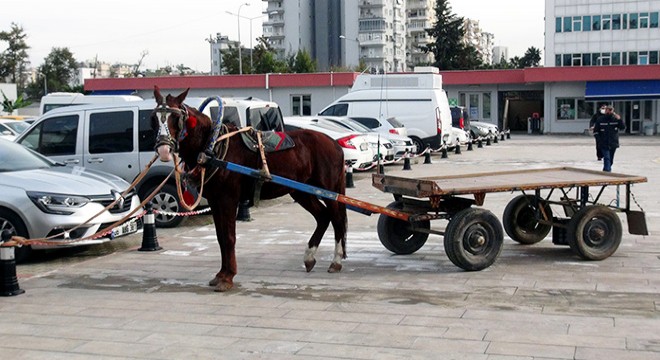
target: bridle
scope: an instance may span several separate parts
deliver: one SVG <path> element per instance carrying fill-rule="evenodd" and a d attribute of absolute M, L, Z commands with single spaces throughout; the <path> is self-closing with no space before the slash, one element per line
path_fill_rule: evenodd
<path fill-rule="evenodd" d="M 187 135 L 186 123 L 188 119 L 188 110 L 186 106 L 182 104 L 183 109 L 170 107 L 165 103 L 158 105 L 154 111 L 159 123 L 159 129 L 157 134 L 155 147 L 157 148 L 163 145 L 167 145 L 172 149 L 174 153 L 178 152 L 178 142 L 184 139 Z M 168 125 L 168 121 L 169 115 L 178 115 L 178 127 L 180 131 L 178 139 L 175 141 L 170 132 Z"/>

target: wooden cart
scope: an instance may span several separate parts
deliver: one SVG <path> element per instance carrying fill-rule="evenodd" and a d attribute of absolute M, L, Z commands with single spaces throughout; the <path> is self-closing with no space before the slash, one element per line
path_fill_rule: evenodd
<path fill-rule="evenodd" d="M 502 192 L 523 192 L 511 200 L 505 208 L 502 219 L 504 231 L 515 241 L 524 244 L 534 244 L 544 239 L 553 229 L 553 244 L 568 245 L 579 257 L 589 260 L 601 260 L 607 258 L 617 250 L 622 238 L 622 224 L 616 212 L 626 212 L 630 234 L 648 235 L 643 211 L 630 210 L 632 184 L 648 181 L 645 177 L 561 167 L 555 168 L 471 174 L 466 175 L 411 178 L 374 174 L 372 179 L 374 187 L 394 195 L 394 201 L 387 207 L 395 212 L 410 215 L 406 217 L 397 217 L 381 212 L 377 225 L 379 239 L 387 249 L 397 254 L 412 254 L 425 244 L 429 234 L 444 235 L 444 246 L 446 254 L 455 265 L 469 271 L 479 270 L 489 267 L 498 258 L 503 246 L 503 230 L 499 220 L 492 212 L 482 208 L 487 193 Z M 617 185 L 617 198 L 614 204 L 599 204 L 600 199 L 606 187 Z M 430 229 L 430 221 L 438 219 L 448 220 L 445 231 Z M 555 215 L 552 206 L 562 208 L 563 216 Z M 623 201 L 619 201 L 620 186 L 624 187 Z"/>

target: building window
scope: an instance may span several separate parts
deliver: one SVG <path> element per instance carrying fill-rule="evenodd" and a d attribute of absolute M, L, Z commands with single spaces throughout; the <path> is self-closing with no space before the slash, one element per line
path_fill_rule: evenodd
<path fill-rule="evenodd" d="M 577 115 L 578 119 L 590 119 L 595 112 L 595 106 L 594 102 L 584 101 L 586 100 L 579 99 L 577 102 L 577 110 L 578 114 Z"/>
<path fill-rule="evenodd" d="M 648 28 L 649 26 L 649 13 L 645 12 L 646 13 L 640 13 L 639 16 L 639 28 Z"/>
<path fill-rule="evenodd" d="M 604 66 L 609 66 L 610 64 L 611 58 L 611 54 L 609 53 L 602 53 L 599 59 L 599 65 Z"/>
<path fill-rule="evenodd" d="M 592 53 L 591 56 L 591 62 L 593 66 L 597 66 L 599 64 L 599 60 L 600 54 L 598 53 Z"/>
<path fill-rule="evenodd" d="M 572 59 L 571 66 L 575 66 L 577 67 L 582 66 L 582 58 L 581 54 L 572 54 Z"/>
<path fill-rule="evenodd" d="M 483 119 L 490 119 L 491 117 L 491 94 L 489 93 L 484 93 L 482 94 L 483 100 L 483 107 L 482 111 Z"/>
<path fill-rule="evenodd" d="M 575 105 L 575 99 L 569 98 L 571 99 L 565 98 L 557 98 L 557 120 L 571 120 L 575 119 L 576 112 Z"/>
<path fill-rule="evenodd" d="M 613 65 L 620 65 L 621 63 L 621 56 L 619 52 L 614 52 L 613 54 L 612 52 L 611 63 Z"/>
<path fill-rule="evenodd" d="M 636 13 L 631 13 L 633 14 L 629 14 L 629 29 L 637 29 L 638 27 L 638 14 Z"/>
<path fill-rule="evenodd" d="M 557 67 L 561 67 L 562 65 L 562 56 L 560 54 L 556 54 L 555 57 L 555 66 Z"/>
<path fill-rule="evenodd" d="M 628 55 L 628 64 L 633 65 L 637 65 L 638 63 L 637 52 L 629 52 Z"/>
<path fill-rule="evenodd" d="M 652 12 L 650 15 L 650 28 L 658 28 L 659 20 L 659 16 L 658 12 Z"/>
<path fill-rule="evenodd" d="M 563 32 L 571 32 L 572 30 L 572 17 L 564 17 L 564 25 Z"/>
<path fill-rule="evenodd" d="M 585 66 L 591 66 L 591 55 L 588 53 L 584 53 L 586 54 L 582 54 L 582 65 Z"/>
<path fill-rule="evenodd" d="M 599 16 L 593 16 L 592 19 L 592 30 L 594 31 L 598 31 L 600 30 L 601 22 L 601 17 Z"/>
<path fill-rule="evenodd" d="M 304 116 L 311 115 L 311 95 L 292 95 L 292 115 L 297 116 Z"/>
<path fill-rule="evenodd" d="M 653 65 L 657 65 L 659 57 L 658 56 L 658 51 L 651 51 L 649 54 L 649 63 Z"/>
<path fill-rule="evenodd" d="M 603 15 L 602 18 L 602 30 L 610 30 L 611 24 L 611 15 Z"/>
<path fill-rule="evenodd" d="M 613 14 L 612 17 L 612 30 L 620 30 L 621 28 L 621 15 L 619 14 Z"/>
<path fill-rule="evenodd" d="M 564 54 L 563 57 L 563 66 L 565 66 L 570 67 L 572 62 L 572 55 L 570 54 Z"/>
<path fill-rule="evenodd" d="M 557 33 L 561 33 L 562 31 L 562 18 L 560 17 L 556 17 L 556 26 L 555 30 Z"/>
<path fill-rule="evenodd" d="M 638 64 L 641 65 L 648 65 L 649 63 L 649 53 L 646 51 L 642 52 L 639 52 L 638 55 Z"/>
<path fill-rule="evenodd" d="M 628 27 L 628 14 L 623 14 L 622 17 L 622 27 L 623 29 L 627 29 Z"/>
<path fill-rule="evenodd" d="M 584 23 L 583 31 L 590 31 L 591 29 L 591 25 L 590 27 L 591 21 L 591 16 L 583 16 L 583 25 Z"/>
<path fill-rule="evenodd" d="M 577 31 L 575 32 L 581 31 L 582 27 L 581 18 L 580 16 L 574 16 L 573 18 L 573 22 L 572 27 L 573 25 L 573 31 Z"/>

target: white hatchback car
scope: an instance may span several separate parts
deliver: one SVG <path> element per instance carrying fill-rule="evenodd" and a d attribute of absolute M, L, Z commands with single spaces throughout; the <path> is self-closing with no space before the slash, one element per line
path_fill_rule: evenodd
<path fill-rule="evenodd" d="M 302 129 L 314 130 L 325 134 L 335 140 L 341 147 L 344 153 L 344 161 L 358 170 L 362 168 L 366 168 L 372 165 L 375 154 L 368 141 L 367 137 L 363 134 L 348 130 L 344 131 L 336 126 L 328 124 L 324 122 L 319 122 L 315 117 L 304 117 L 295 116 L 284 118 L 285 131 L 290 131 Z"/>
<path fill-rule="evenodd" d="M 2 138 L 11 141 L 15 140 L 18 135 L 24 131 L 29 128 L 30 124 L 24 122 L 19 120 L 7 119 L 0 119 L 0 138 Z"/>

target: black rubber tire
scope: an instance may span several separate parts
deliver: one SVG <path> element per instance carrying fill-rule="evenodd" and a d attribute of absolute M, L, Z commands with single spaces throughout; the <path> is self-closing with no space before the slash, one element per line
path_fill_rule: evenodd
<path fill-rule="evenodd" d="M 452 263 L 467 271 L 478 271 L 490 267 L 496 260 L 503 249 L 503 230 L 498 218 L 490 211 L 478 208 L 467 208 L 456 213 L 449 222 L 445 230 L 444 241 L 445 252 Z"/>
<path fill-rule="evenodd" d="M 175 185 L 169 184 L 165 184 L 160 190 L 152 199 L 151 202 L 154 210 L 157 210 L 175 213 L 179 212 L 182 208 L 180 204 Z M 172 228 L 177 226 L 186 218 L 182 216 L 174 216 L 155 213 L 155 223 L 156 227 L 165 228 Z M 153 186 L 146 191 L 141 195 L 142 199 L 152 193 L 156 186 Z"/>
<path fill-rule="evenodd" d="M 426 146 L 422 140 L 420 138 L 416 137 L 410 137 L 414 145 L 416 145 L 417 149 L 417 154 L 421 154 L 426 148 Z"/>
<path fill-rule="evenodd" d="M 430 220 L 422 221 L 411 223 L 381 214 L 378 220 L 377 227 L 377 231 L 380 241 L 387 250 L 399 255 L 406 255 L 414 253 L 424 245 L 428 238 L 429 233 L 417 232 L 413 232 L 408 228 L 412 225 L 419 228 L 430 229 Z M 392 209 L 399 210 L 403 210 L 403 203 L 394 201 L 386 207 Z"/>
<path fill-rule="evenodd" d="M 596 205 L 584 207 L 573 216 L 569 222 L 569 226 L 567 235 L 570 248 L 580 257 L 586 260 L 602 260 L 612 255 L 618 248 L 621 242 L 622 236 L 622 227 L 620 219 L 614 211 L 604 206 Z"/>
<path fill-rule="evenodd" d="M 27 228 L 21 218 L 12 211 L 8 209 L 0 208 L 0 231 L 9 230 L 14 235 L 20 236 L 29 239 L 30 237 L 28 233 Z M 28 259 L 32 253 L 32 247 L 28 245 L 29 246 L 14 247 L 15 263 L 21 263 Z"/>
<path fill-rule="evenodd" d="M 518 195 L 511 200 L 507 205 L 503 213 L 502 221 L 505 232 L 513 240 L 521 244 L 529 245 L 537 243 L 544 239 L 552 229 L 552 225 L 540 224 L 535 216 L 536 210 L 531 204 L 534 196 L 530 195 Z M 552 211 L 550 205 L 544 202 L 540 203 L 549 219 L 552 219 Z"/>

